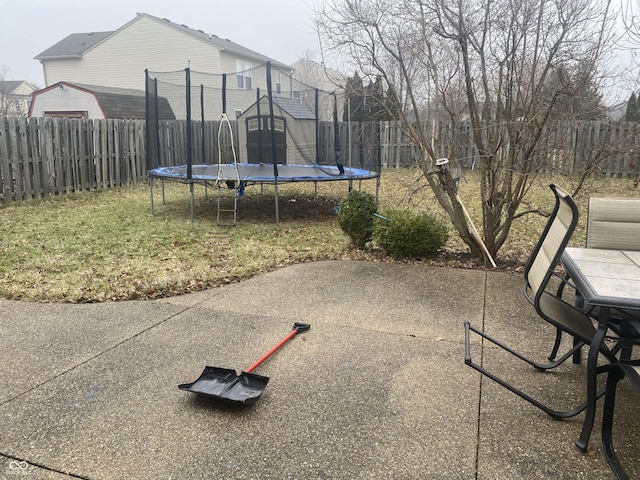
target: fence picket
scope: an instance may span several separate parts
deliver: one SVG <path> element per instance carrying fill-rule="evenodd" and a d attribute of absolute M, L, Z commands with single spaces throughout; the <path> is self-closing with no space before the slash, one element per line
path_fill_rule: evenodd
<path fill-rule="evenodd" d="M 18 139 L 19 133 L 19 124 L 14 116 L 9 118 L 11 156 L 12 172 L 14 179 L 14 200 L 19 201 L 23 200 L 23 190 L 22 188 L 24 180 L 23 175 L 23 164 L 19 147 L 20 143 Z"/>
<path fill-rule="evenodd" d="M 4 202 L 8 202 L 12 200 L 10 188 L 12 184 L 10 171 L 9 154 L 9 144 L 8 123 L 6 118 L 0 116 L 0 182 L 1 180 L 3 189 L 2 194 L 2 198 Z"/>

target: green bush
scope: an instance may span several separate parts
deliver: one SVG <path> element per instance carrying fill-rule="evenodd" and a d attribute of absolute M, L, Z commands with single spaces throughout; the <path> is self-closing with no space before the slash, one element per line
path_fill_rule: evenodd
<path fill-rule="evenodd" d="M 438 250 L 444 246 L 448 239 L 448 231 L 447 224 L 441 219 L 429 213 L 415 213 L 403 210 L 394 210 L 386 213 L 387 220 L 380 219 L 375 222 L 374 237 L 379 246 L 392 256 L 399 258 L 427 258 L 434 255 Z"/>
<path fill-rule="evenodd" d="M 371 240 L 373 234 L 374 222 L 374 214 L 377 210 L 376 200 L 374 196 L 366 192 L 353 190 L 348 195 L 341 203 L 338 215 L 338 223 L 341 228 L 350 238 L 353 246 L 357 248 L 363 248 L 367 242 Z"/>

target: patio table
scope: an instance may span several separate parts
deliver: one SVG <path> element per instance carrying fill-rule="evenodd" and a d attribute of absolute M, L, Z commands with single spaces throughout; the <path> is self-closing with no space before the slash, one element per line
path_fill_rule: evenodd
<path fill-rule="evenodd" d="M 583 451 L 587 450 L 596 412 L 597 388 L 597 363 L 599 351 L 608 329 L 611 309 L 618 308 L 633 310 L 640 310 L 640 251 L 615 250 L 592 248 L 579 248 L 569 247 L 562 253 L 561 261 L 585 302 L 594 307 L 599 307 L 598 328 L 589 349 L 587 364 L 587 404 L 586 413 L 580 437 L 575 445 Z M 632 337 L 635 328 L 638 328 L 638 320 L 625 319 L 621 321 L 621 339 L 623 343 L 623 352 L 629 352 L 633 348 Z"/>

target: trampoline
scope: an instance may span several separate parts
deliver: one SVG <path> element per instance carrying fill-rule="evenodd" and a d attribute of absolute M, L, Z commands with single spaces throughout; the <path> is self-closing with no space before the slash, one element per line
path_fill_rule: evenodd
<path fill-rule="evenodd" d="M 150 188 L 151 211 L 153 215 L 153 180 L 161 180 L 164 204 L 164 180 L 188 184 L 190 188 L 192 222 L 194 218 L 194 184 L 200 184 L 218 189 L 217 225 L 236 225 L 238 202 L 248 185 L 274 185 L 276 225 L 279 223 L 278 202 L 278 185 L 283 183 L 306 182 L 318 183 L 336 181 L 347 182 L 351 191 L 353 181 L 377 179 L 376 192 L 379 186 L 380 170 L 380 152 L 379 125 L 375 122 L 361 122 L 352 130 L 350 124 L 341 126 L 338 120 L 338 103 L 336 92 L 321 92 L 317 87 L 306 93 L 304 84 L 296 84 L 289 93 L 279 90 L 275 96 L 271 84 L 271 63 L 263 65 L 268 95 L 261 95 L 259 87 L 255 91 L 255 99 L 250 103 L 243 90 L 232 89 L 227 92 L 225 73 L 219 85 L 209 75 L 198 72 L 200 99 L 200 116 L 197 122 L 192 115 L 191 69 L 185 69 L 184 85 L 158 81 L 158 72 L 154 78 L 146 70 L 147 120 L 147 172 Z M 184 131 L 173 131 L 159 119 L 158 103 L 160 97 L 169 98 L 177 112 L 184 108 Z M 216 92 L 220 93 L 222 110 L 220 121 L 213 124 L 205 118 L 205 98 L 211 98 Z M 242 102 L 247 105 L 239 115 L 235 108 L 236 118 L 232 124 L 227 114 L 227 93 L 231 95 L 234 102 Z M 228 207 L 227 195 L 221 192 L 233 192 L 233 207 Z M 184 90 L 184 98 L 176 94 Z M 342 145 L 347 145 L 346 155 Z M 291 77 L 287 83 L 295 83 Z M 257 81 L 258 75 L 251 75 Z"/>
<path fill-rule="evenodd" d="M 191 173 L 189 177 L 189 166 L 185 165 L 165 167 L 158 167 L 148 172 L 150 186 L 151 210 L 153 214 L 153 178 L 188 183 L 193 187 L 193 183 L 201 183 L 207 186 L 211 185 L 217 187 L 220 193 L 221 183 L 236 191 L 233 210 L 223 209 L 218 195 L 218 215 L 217 222 L 220 226 L 226 223 L 221 220 L 221 213 L 233 213 L 233 226 L 236 222 L 237 198 L 242 196 L 246 186 L 256 184 L 272 184 L 276 186 L 280 183 L 307 182 L 351 181 L 378 179 L 381 175 L 374 171 L 350 167 L 317 165 L 277 165 L 275 171 L 273 164 L 230 164 L 208 165 L 191 165 Z M 191 188 L 191 215 L 193 221 L 193 188 Z"/>
<path fill-rule="evenodd" d="M 274 176 L 274 168 L 272 164 L 224 164 L 222 165 L 193 165 L 191 175 L 192 180 L 207 182 L 222 182 L 239 180 L 244 185 L 254 183 L 275 183 L 277 178 L 277 183 L 338 181 L 374 179 L 381 175 L 376 172 L 362 169 L 347 167 L 340 168 L 336 166 L 308 165 L 277 165 L 278 176 Z M 159 167 L 151 171 L 150 175 L 157 178 L 188 180 L 188 169 L 186 165 L 168 167 Z"/>

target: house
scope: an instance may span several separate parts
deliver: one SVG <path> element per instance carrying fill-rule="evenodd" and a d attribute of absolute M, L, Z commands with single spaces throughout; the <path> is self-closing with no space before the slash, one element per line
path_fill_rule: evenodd
<path fill-rule="evenodd" d="M 273 96 L 274 127 L 273 136 L 275 146 L 277 163 L 284 164 L 299 164 L 316 163 L 316 143 L 315 114 L 301 104 L 300 99 Z M 258 117 L 258 101 L 250 106 L 238 117 L 239 157 L 240 163 L 272 163 L 272 138 L 269 103 L 267 95 L 260 98 L 260 113 Z"/>
<path fill-rule="evenodd" d="M 340 73 L 308 58 L 302 58 L 291 65 L 294 71 L 293 76 L 294 81 L 293 94 L 294 98 L 300 98 L 303 104 L 307 106 L 310 110 L 314 111 L 314 93 L 309 94 L 309 87 L 320 90 L 324 92 L 331 92 L 337 94 L 337 100 L 338 118 L 342 120 L 346 95 L 345 92 L 346 78 Z M 333 99 L 327 98 L 324 102 L 320 102 L 318 115 L 320 120 L 329 121 L 333 120 L 334 104 Z"/>
<path fill-rule="evenodd" d="M 0 116 L 26 116 L 30 106 L 32 93 L 36 90 L 35 86 L 29 82 L 21 80 L 12 81 L 10 80 L 0 80 Z"/>
<path fill-rule="evenodd" d="M 104 32 L 73 33 L 35 57 L 43 66 L 46 87 L 63 82 L 104 86 L 140 90 L 145 90 L 145 70 L 152 72 L 184 71 L 188 66 L 191 71 L 220 76 L 225 73 L 231 76 L 226 89 L 251 90 L 257 87 L 266 92 L 266 63 L 270 61 L 274 89 L 281 88 L 283 78 L 292 74 L 291 67 L 229 40 L 195 29 L 144 13 L 138 13 L 134 19 L 114 31 Z M 255 95 L 236 100 L 230 95 L 226 111 L 238 114 L 257 99 Z M 207 108 L 211 118 L 219 118 L 221 108 Z"/>
<path fill-rule="evenodd" d="M 145 119 L 146 106 L 145 97 L 145 92 L 140 90 L 80 84 L 73 84 L 69 82 L 59 82 L 34 93 L 29 111 L 29 117 L 64 117 L 98 119 Z M 159 120 L 173 120 L 175 116 L 167 100 L 159 96 L 158 101 Z"/>

